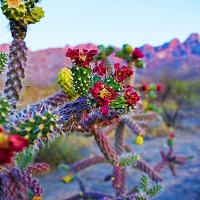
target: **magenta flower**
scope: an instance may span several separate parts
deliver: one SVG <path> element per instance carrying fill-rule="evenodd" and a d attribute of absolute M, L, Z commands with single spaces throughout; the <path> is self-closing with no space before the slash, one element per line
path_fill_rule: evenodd
<path fill-rule="evenodd" d="M 12 157 L 14 156 L 14 152 L 19 152 L 23 150 L 24 148 L 28 146 L 28 140 L 16 134 L 7 136 L 4 131 L 2 127 L 0 127 L 0 165 L 3 165 L 8 163 L 12 161 Z"/>
<path fill-rule="evenodd" d="M 161 86 L 160 84 L 156 86 L 156 90 L 159 92 L 162 91 L 162 84 Z"/>
<path fill-rule="evenodd" d="M 132 69 L 127 67 L 128 66 L 122 66 L 120 69 L 120 65 L 121 64 L 118 63 L 114 64 L 115 73 L 114 74 L 114 78 L 117 82 L 122 83 L 123 83 L 123 81 L 129 77 L 134 73 Z"/>
<path fill-rule="evenodd" d="M 94 84 L 94 89 L 90 88 L 90 92 L 93 97 L 95 98 L 98 103 L 100 107 L 100 111 L 101 111 L 103 115 L 107 115 L 108 113 L 109 107 L 109 103 L 111 102 L 118 97 L 118 95 L 111 87 L 105 86 L 107 85 L 99 81 Z"/>
<path fill-rule="evenodd" d="M 107 73 L 107 69 L 104 64 L 104 62 L 99 63 L 101 64 L 95 63 L 95 66 L 93 70 L 93 74 L 96 74 L 100 76 L 101 77 L 102 77 Z"/>
<path fill-rule="evenodd" d="M 135 105 L 140 99 L 139 94 L 138 96 L 137 92 L 133 91 L 133 87 L 129 85 L 128 85 L 124 87 L 124 97 L 127 103 L 131 106 Z"/>
<path fill-rule="evenodd" d="M 83 52 L 79 52 L 79 49 L 70 49 L 69 47 L 68 51 L 67 51 L 65 56 L 71 58 L 73 65 L 75 65 L 81 67 L 89 68 L 89 66 L 90 62 L 94 60 L 94 56 L 98 53 L 97 50 L 90 50 L 90 51 L 83 49 Z"/>
<path fill-rule="evenodd" d="M 144 54 L 138 49 L 140 48 L 136 48 L 132 51 L 132 55 L 133 59 L 137 59 L 145 57 L 144 56 Z"/>

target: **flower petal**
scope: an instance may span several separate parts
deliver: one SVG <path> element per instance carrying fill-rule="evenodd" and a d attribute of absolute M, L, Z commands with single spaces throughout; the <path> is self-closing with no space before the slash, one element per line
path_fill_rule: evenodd
<path fill-rule="evenodd" d="M 105 104 L 101 106 L 100 109 L 100 110 L 103 115 L 107 115 L 108 114 L 108 110 L 109 110 L 108 104 Z"/>

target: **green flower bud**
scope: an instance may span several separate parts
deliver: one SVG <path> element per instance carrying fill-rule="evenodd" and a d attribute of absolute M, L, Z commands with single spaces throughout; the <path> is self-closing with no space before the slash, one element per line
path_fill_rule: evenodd
<path fill-rule="evenodd" d="M 124 44 L 122 49 L 124 53 L 128 55 L 132 53 L 133 49 L 130 45 L 126 44 Z"/>
<path fill-rule="evenodd" d="M 174 140 L 172 139 L 168 139 L 167 144 L 169 145 L 167 146 L 171 146 L 170 147 L 174 145 Z"/>
<path fill-rule="evenodd" d="M 145 62 L 142 60 L 136 59 L 138 60 L 133 61 L 135 62 L 135 66 L 138 68 L 145 68 L 146 66 Z"/>
<path fill-rule="evenodd" d="M 148 94 L 149 98 L 154 99 L 157 97 L 156 93 L 154 91 L 150 91 Z"/>
<path fill-rule="evenodd" d="M 44 17 L 44 12 L 42 8 L 40 7 L 35 7 L 31 9 L 31 12 L 30 12 L 25 15 L 25 19 L 28 25 L 29 24 L 35 24 L 35 23 L 40 21 L 40 19 Z"/>

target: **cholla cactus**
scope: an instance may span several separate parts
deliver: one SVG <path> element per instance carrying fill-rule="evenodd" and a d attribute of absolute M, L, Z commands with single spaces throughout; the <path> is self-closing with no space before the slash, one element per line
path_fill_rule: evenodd
<path fill-rule="evenodd" d="M 107 67 L 108 73 L 109 74 L 111 74 L 113 70 L 112 67 L 112 66 L 108 58 L 108 56 L 109 56 L 114 52 L 114 48 L 112 46 L 104 47 L 103 45 L 99 45 L 98 48 L 99 52 L 98 50 L 98 53 L 95 58 L 98 61 L 102 61 L 105 65 L 106 69 Z"/>
<path fill-rule="evenodd" d="M 155 171 L 159 172 L 165 168 L 167 165 L 171 171 L 173 176 L 176 176 L 177 174 L 175 166 L 175 164 L 181 165 L 185 165 L 188 159 L 189 158 L 184 155 L 175 155 L 174 152 L 174 147 L 173 149 L 174 141 L 174 134 L 170 134 L 169 138 L 167 142 L 169 147 L 169 150 L 167 154 L 163 151 L 161 150 L 160 154 L 161 154 L 162 159 L 154 168 Z"/>
<path fill-rule="evenodd" d="M 124 44 L 121 51 L 116 51 L 116 57 L 122 58 L 126 62 L 128 67 L 134 69 L 135 67 L 138 68 L 145 68 L 146 66 L 144 60 L 143 62 L 144 54 L 138 49 L 140 48 L 135 48 L 133 51 L 133 49 L 130 45 L 126 44 Z M 135 76 L 133 76 L 126 81 L 130 84 L 135 84 Z"/>
<path fill-rule="evenodd" d="M 108 109 L 104 114 L 104 107 L 100 105 L 100 110 L 104 116 L 109 112 L 110 118 L 104 118 L 103 124 L 101 121 L 101 117 L 95 112 L 86 116 L 82 122 L 77 124 L 77 129 L 73 129 L 79 132 L 91 132 L 86 136 L 91 136 L 93 135 L 101 151 L 105 158 L 102 161 L 100 156 L 94 157 L 94 160 L 90 158 L 84 160 L 72 166 L 78 166 L 76 173 L 77 172 L 91 166 L 93 164 L 95 164 L 107 162 L 113 165 L 113 174 L 109 174 L 105 179 L 107 180 L 112 180 L 113 186 L 116 192 L 116 198 L 121 199 L 125 196 L 129 199 L 150 199 L 159 194 L 162 189 L 159 184 L 149 189 L 147 182 L 147 177 L 143 176 L 141 180 L 141 190 L 135 190 L 130 193 L 126 193 L 126 183 L 125 168 L 128 166 L 139 169 L 145 173 L 155 182 L 159 182 L 163 180 L 162 178 L 156 169 L 151 167 L 136 154 L 132 152 L 131 148 L 126 145 L 123 138 L 123 128 L 125 124 L 136 134 L 135 143 L 142 146 L 144 142 L 144 131 L 138 122 L 148 120 L 146 121 L 158 119 L 156 113 L 139 114 L 127 115 L 123 115 L 120 113 L 122 116 L 113 120 L 110 110 L 125 109 L 127 108 L 123 105 L 126 99 L 122 96 L 118 96 L 117 101 L 114 99 L 110 99 L 111 101 L 108 105 Z M 105 68 L 103 63 L 96 64 L 91 74 L 91 79 L 90 83 L 94 88 L 89 90 L 91 94 L 95 97 L 96 101 L 89 101 L 89 105 L 95 107 L 98 102 L 100 104 L 97 96 L 102 94 L 95 94 L 95 89 L 101 90 L 100 85 L 95 85 L 98 81 L 103 79 L 106 84 L 103 88 L 109 91 L 105 86 L 109 86 L 113 89 L 112 98 L 114 98 L 114 92 L 120 92 L 124 90 L 124 85 L 128 83 L 130 84 L 130 79 L 127 81 L 126 79 L 130 77 L 133 73 L 132 69 L 125 66 L 121 67 L 118 63 L 114 66 L 115 72 L 105 76 L 107 73 L 107 69 Z M 113 148 L 105 133 L 97 127 L 103 127 L 112 123 L 119 123 L 116 130 L 115 139 L 115 147 Z M 71 196 L 72 199 L 85 198 L 91 198 L 114 199 L 105 194 L 99 194 L 85 191 L 80 195 Z M 137 49 L 133 50 L 127 47 L 127 53 L 124 49 L 124 54 L 129 54 L 132 52 L 129 62 L 134 62 L 138 59 L 142 58 L 143 54 Z M 69 169 L 70 173 L 65 176 L 64 179 L 72 181 L 74 176 L 74 171 Z M 155 87 L 153 83 L 150 90 L 155 91 L 160 91 L 160 86 Z M 129 154 L 123 154 L 123 150 L 128 150 Z M 127 92 L 133 96 L 134 91 L 130 92 L 128 88 Z M 71 57 L 74 54 L 70 49 Z M 154 99 L 153 93 L 149 96 Z M 181 156 L 177 160 L 182 161 Z M 126 88 L 132 87 L 130 85 Z M 173 143 L 168 141 L 171 145 Z M 92 77 L 92 74 L 96 75 Z"/>
<path fill-rule="evenodd" d="M 2 183 L 0 187 L 1 195 L 2 198 L 3 196 L 3 199 L 27 199 L 28 195 L 28 189 L 29 189 L 33 192 L 33 196 L 32 198 L 33 200 L 38 199 L 42 199 L 43 190 L 42 188 L 37 181 L 33 178 L 31 174 L 26 171 L 28 170 L 24 169 L 20 170 L 15 168 L 13 168 L 6 171 L 4 171 L 3 174 L 0 175 Z"/>
<path fill-rule="evenodd" d="M 25 76 L 25 72 L 27 57 L 27 48 L 25 42 L 23 41 L 26 36 L 27 29 L 27 25 L 34 23 L 39 22 L 42 17 L 44 17 L 44 11 L 40 8 L 34 5 L 39 1 L 35 1 L 7 0 L 1 0 L 1 8 L 3 13 L 10 22 L 10 29 L 13 39 L 14 39 L 10 47 L 9 59 L 8 68 L 7 79 L 5 84 L 5 88 L 4 92 L 6 97 L 10 100 L 12 100 L 12 107 L 16 108 L 16 104 L 19 99 L 19 93 L 22 88 L 22 80 Z"/>
<path fill-rule="evenodd" d="M 144 56 L 142 52 L 137 48 L 136 47 L 133 51 L 133 49 L 130 45 L 127 44 L 123 45 L 123 46 L 121 51 L 117 51 L 116 54 L 117 57 L 122 58 L 128 63 L 129 63 L 129 67 L 134 67 L 134 66 L 138 68 L 145 68 L 145 64 L 143 60 L 142 59 Z"/>
<path fill-rule="evenodd" d="M 157 97 L 157 93 L 158 93 L 162 90 L 162 86 L 160 84 L 156 85 L 157 84 L 152 84 L 146 85 L 148 84 L 143 84 L 140 89 L 145 95 L 145 99 L 143 101 L 144 111 L 146 112 L 153 111 L 159 114 L 162 112 L 162 108 L 158 105 L 157 105 L 156 101 Z"/>
<path fill-rule="evenodd" d="M 88 51 L 84 50 L 80 53 L 78 49 L 72 50 L 73 49 L 68 49 L 66 56 L 71 58 L 73 65 L 71 69 L 72 73 L 72 78 L 74 90 L 81 96 L 88 96 L 88 92 L 90 94 L 88 99 L 88 103 L 93 107 L 100 108 L 100 110 L 104 115 L 108 114 L 108 109 L 121 110 L 129 110 L 130 108 L 134 109 L 136 104 L 140 99 L 138 93 L 134 89 L 134 88 L 129 85 L 124 84 L 124 80 L 131 76 L 133 73 L 133 71 L 125 66 L 124 65 L 121 69 L 119 64 L 115 64 L 115 73 L 107 76 L 107 71 L 103 63 L 97 64 L 99 63 L 94 63 L 94 68 L 92 68 L 91 63 L 94 59 L 94 57 L 98 52 L 94 50 Z"/>
<path fill-rule="evenodd" d="M 27 59 L 27 49 L 24 39 L 26 36 L 28 25 L 38 22 L 44 15 L 42 8 L 36 6 L 39 0 L 1 0 L 1 8 L 3 13 L 10 22 L 10 29 L 13 39 L 10 49 L 7 76 L 4 92 L 5 97 L 0 97 L 0 122 L 2 126 L 0 129 L 0 198 L 7 199 L 19 199 L 26 200 L 28 197 L 28 191 L 32 190 L 31 197 L 32 200 L 42 200 L 43 190 L 39 184 L 32 176 L 38 174 L 45 172 L 50 168 L 46 163 L 33 163 L 35 152 L 42 148 L 43 144 L 43 140 L 47 140 L 51 143 L 62 134 L 69 134 L 74 131 L 79 132 L 86 132 L 82 135 L 89 136 L 93 136 L 97 144 L 103 155 L 91 157 L 80 161 L 69 167 L 65 165 L 61 166 L 67 173 L 62 179 L 63 183 L 68 183 L 72 181 L 77 181 L 80 187 L 81 192 L 69 199 L 114 199 L 115 197 L 105 194 L 93 192 L 87 192 L 83 182 L 78 176 L 78 172 L 86 168 L 99 163 L 105 163 L 110 164 L 113 168 L 113 172 L 107 176 L 107 180 L 112 180 L 112 185 L 115 190 L 117 199 L 126 199 L 145 200 L 150 199 L 159 194 L 161 190 L 161 186 L 157 185 L 150 188 L 148 179 L 145 175 L 141 179 L 140 188 L 135 188 L 129 192 L 126 191 L 126 167 L 138 168 L 149 176 L 153 181 L 158 182 L 162 181 L 162 177 L 158 174 L 167 164 L 175 175 L 174 164 L 185 164 L 187 157 L 175 155 L 173 153 L 173 138 L 168 139 L 168 144 L 170 148 L 168 153 L 161 151 L 162 161 L 153 168 L 149 166 L 125 143 L 124 136 L 124 129 L 127 125 L 135 135 L 136 133 L 135 144 L 142 146 L 144 141 L 144 131 L 138 122 L 155 118 L 155 114 L 137 115 L 140 107 L 140 95 L 134 86 L 131 78 L 134 74 L 134 67 L 144 68 L 143 54 L 138 48 L 132 49 L 131 45 L 124 45 L 121 51 L 116 51 L 116 56 L 122 58 L 127 62 L 127 66 L 116 63 L 112 68 L 107 58 L 114 50 L 114 48 L 99 46 L 99 54 L 97 50 L 90 50 L 68 49 L 65 56 L 71 58 L 72 64 L 72 68 L 62 68 L 58 75 L 58 82 L 63 91 L 59 92 L 36 104 L 27 106 L 24 110 L 20 110 L 15 109 L 22 87 L 22 80 L 25 76 L 25 72 Z M 112 124 L 116 124 L 114 147 L 111 143 L 104 128 Z M 7 63 L 7 57 L 5 53 L 0 53 L 0 74 Z M 149 98 L 154 99 L 155 97 L 154 92 L 149 92 Z M 150 86 L 151 90 L 154 91 L 156 87 Z"/>

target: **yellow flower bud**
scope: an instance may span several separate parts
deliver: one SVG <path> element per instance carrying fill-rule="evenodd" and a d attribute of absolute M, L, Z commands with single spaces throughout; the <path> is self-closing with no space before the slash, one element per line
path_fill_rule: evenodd
<path fill-rule="evenodd" d="M 140 135 L 138 135 L 135 139 L 135 143 L 140 146 L 142 146 L 144 142 L 144 140 L 142 136 Z"/>
<path fill-rule="evenodd" d="M 42 200 L 42 197 L 40 196 L 35 196 L 31 199 L 34 200 Z"/>
<path fill-rule="evenodd" d="M 20 4 L 20 0 L 8 0 L 7 2 L 9 7 L 11 8 L 15 8 L 19 6 Z"/>
<path fill-rule="evenodd" d="M 62 180 L 63 182 L 68 183 L 72 181 L 74 177 L 73 178 L 73 174 L 69 174 L 67 175 L 62 178 Z"/>

